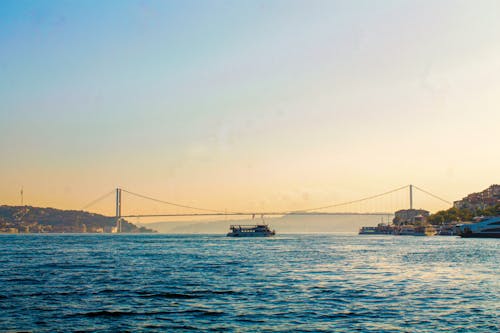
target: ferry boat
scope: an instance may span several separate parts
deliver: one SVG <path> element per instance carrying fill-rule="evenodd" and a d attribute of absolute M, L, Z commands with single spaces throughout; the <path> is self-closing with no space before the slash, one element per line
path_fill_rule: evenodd
<path fill-rule="evenodd" d="M 436 235 L 437 231 L 434 227 L 429 225 L 425 226 L 418 226 L 406 225 L 400 227 L 395 230 L 395 235 L 410 236 L 432 236 Z"/>
<path fill-rule="evenodd" d="M 226 235 L 229 237 L 267 237 L 275 235 L 275 230 L 270 230 L 268 224 L 258 224 L 256 225 L 231 225 L 230 228 L 231 231 Z"/>
<path fill-rule="evenodd" d="M 394 233 L 394 229 L 392 226 L 381 223 L 374 227 L 369 226 L 361 227 L 361 228 L 358 233 L 360 235 L 391 235 Z"/>
<path fill-rule="evenodd" d="M 456 227 L 456 233 L 460 236 L 466 238 L 472 237 L 485 238 L 500 238 L 500 216 L 496 216 L 492 217 L 480 217 L 475 220 L 476 223 L 462 224 L 458 224 Z"/>
<path fill-rule="evenodd" d="M 424 226 L 420 226 L 408 225 L 398 226 L 390 225 L 380 224 L 375 227 L 362 227 L 359 231 L 359 235 L 388 235 L 411 236 L 432 236 L 437 233 L 436 229 L 432 226 L 428 225 Z"/>
<path fill-rule="evenodd" d="M 448 224 L 439 226 L 437 230 L 437 235 L 442 236 L 455 236 L 457 235 L 456 230 L 456 225 L 455 223 L 453 224 Z"/>

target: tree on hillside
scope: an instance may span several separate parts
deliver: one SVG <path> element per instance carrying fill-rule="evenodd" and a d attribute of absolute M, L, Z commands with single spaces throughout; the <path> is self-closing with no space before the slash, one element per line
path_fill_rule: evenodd
<path fill-rule="evenodd" d="M 437 225 L 444 224 L 452 222 L 471 221 L 475 216 L 495 216 L 500 215 L 500 204 L 493 206 L 489 206 L 483 209 L 469 210 L 471 209 L 460 209 L 453 207 L 447 210 L 439 211 L 434 214 L 430 215 L 428 219 L 431 224 Z"/>

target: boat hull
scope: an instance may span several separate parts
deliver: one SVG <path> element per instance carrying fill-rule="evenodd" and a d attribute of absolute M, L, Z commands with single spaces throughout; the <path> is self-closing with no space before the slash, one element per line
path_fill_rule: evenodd
<path fill-rule="evenodd" d="M 248 232 L 242 233 L 231 233 L 231 232 L 227 234 L 227 237 L 271 237 L 275 235 L 274 233 L 252 233 Z"/>
<path fill-rule="evenodd" d="M 393 235 L 392 233 L 386 232 L 360 232 L 357 234 L 362 235 Z"/>
<path fill-rule="evenodd" d="M 460 224 L 455 227 L 457 233 L 460 237 L 465 238 L 500 238 L 500 216 L 496 216 L 492 217 L 482 217 L 478 218 L 476 223 L 470 223 Z"/>
<path fill-rule="evenodd" d="M 465 238 L 500 238 L 500 233 L 471 233 L 467 234 L 461 234 L 460 237 Z"/>

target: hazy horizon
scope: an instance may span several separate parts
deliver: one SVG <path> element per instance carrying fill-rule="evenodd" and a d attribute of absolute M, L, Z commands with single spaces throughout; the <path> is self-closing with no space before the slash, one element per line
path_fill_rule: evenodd
<path fill-rule="evenodd" d="M 229 218 L 207 221 L 185 221 L 181 220 L 173 221 L 166 221 L 146 223 L 142 222 L 135 222 L 136 225 L 151 228 L 159 233 L 172 234 L 216 234 L 223 235 L 229 231 L 229 226 L 233 224 L 253 224 L 264 223 L 269 225 L 270 229 L 275 230 L 278 234 L 331 233 L 357 233 L 362 226 L 375 226 L 379 223 L 391 223 L 392 218 L 384 215 L 377 216 L 349 215 L 351 216 L 314 215 L 310 216 L 288 215 L 277 217 L 266 217 L 263 221 L 259 218 L 254 219 L 250 218 L 240 219 Z"/>

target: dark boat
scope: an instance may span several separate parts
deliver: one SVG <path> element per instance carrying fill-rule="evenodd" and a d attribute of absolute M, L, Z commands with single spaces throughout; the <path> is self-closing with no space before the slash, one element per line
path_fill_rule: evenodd
<path fill-rule="evenodd" d="M 381 223 L 374 227 L 369 226 L 361 227 L 361 228 L 358 233 L 360 235 L 390 235 L 394 234 L 394 228 L 395 227 Z"/>
<path fill-rule="evenodd" d="M 257 225 L 231 225 L 230 227 L 231 231 L 226 235 L 229 237 L 267 237 L 275 235 L 275 231 L 269 229 L 268 225 L 264 224 Z"/>

